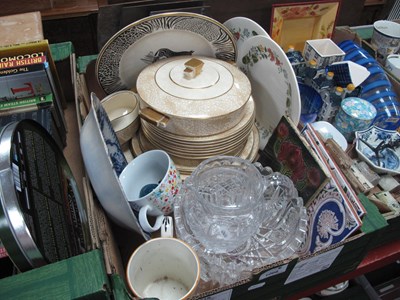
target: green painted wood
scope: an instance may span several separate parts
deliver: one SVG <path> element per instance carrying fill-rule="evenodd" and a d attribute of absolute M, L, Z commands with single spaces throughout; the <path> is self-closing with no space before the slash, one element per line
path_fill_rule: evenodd
<path fill-rule="evenodd" d="M 95 250 L 61 261 L 51 264 L 13 276 L 8 277 L 0 280 L 0 299 L 98 299 L 110 299 L 110 286 L 104 263 L 102 251 L 98 250 Z"/>
<path fill-rule="evenodd" d="M 130 300 L 131 298 L 127 289 L 128 289 L 123 279 L 117 274 L 112 274 L 111 277 L 111 281 L 113 292 L 113 296 L 115 300 Z"/>

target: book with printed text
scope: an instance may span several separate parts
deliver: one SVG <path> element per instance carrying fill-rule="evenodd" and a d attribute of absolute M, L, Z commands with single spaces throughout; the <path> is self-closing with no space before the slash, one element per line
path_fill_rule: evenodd
<path fill-rule="evenodd" d="M 66 104 L 56 68 L 52 58 L 49 45 L 47 40 L 0 47 L 0 102 L 18 99 L 23 99 L 27 97 L 42 96 L 51 93 L 53 94 L 54 109 L 52 110 L 53 118 L 56 123 L 56 126 L 65 144 L 67 127 L 64 116 L 64 110 Z"/>

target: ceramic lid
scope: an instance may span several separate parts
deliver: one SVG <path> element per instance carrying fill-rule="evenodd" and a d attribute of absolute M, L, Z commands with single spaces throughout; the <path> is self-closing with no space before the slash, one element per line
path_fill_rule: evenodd
<path fill-rule="evenodd" d="M 150 65 L 141 72 L 137 80 L 137 89 L 140 96 L 147 105 L 160 112 L 167 115 L 181 118 L 200 119 L 212 118 L 222 116 L 243 108 L 250 96 L 251 92 L 251 85 L 244 73 L 234 66 L 224 61 L 208 57 L 180 56 L 161 60 Z"/>
<path fill-rule="evenodd" d="M 356 97 L 349 97 L 342 100 L 341 106 L 344 112 L 354 118 L 362 120 L 370 120 L 374 119 L 377 113 L 375 106 L 369 102 L 360 98 Z"/>

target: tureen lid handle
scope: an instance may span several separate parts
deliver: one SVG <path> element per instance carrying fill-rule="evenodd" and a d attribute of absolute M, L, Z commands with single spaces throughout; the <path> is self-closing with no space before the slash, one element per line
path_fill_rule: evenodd
<path fill-rule="evenodd" d="M 190 79 L 194 78 L 200 74 L 202 70 L 204 63 L 204 62 L 199 59 L 195 58 L 191 58 L 191 59 L 185 62 L 184 76 L 186 79 Z"/>

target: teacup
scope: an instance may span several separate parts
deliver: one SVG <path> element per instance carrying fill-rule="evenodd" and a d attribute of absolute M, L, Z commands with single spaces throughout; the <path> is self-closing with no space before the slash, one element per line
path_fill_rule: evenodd
<path fill-rule="evenodd" d="M 168 154 L 162 150 L 151 150 L 141 154 L 129 162 L 122 172 L 119 177 L 122 188 L 132 208 L 139 212 L 139 223 L 145 232 L 153 232 L 160 229 L 164 215 L 169 215 L 173 210 L 174 197 L 178 192 L 182 183 L 181 177 L 174 163 Z M 151 226 L 148 219 L 149 215 L 156 217 L 155 225 Z"/>
<path fill-rule="evenodd" d="M 105 97 L 101 102 L 102 105 L 107 113 L 117 137 L 121 145 L 123 145 L 129 141 L 135 134 L 139 126 L 139 99 L 137 94 L 129 90 L 121 90 L 113 93 Z"/>
<path fill-rule="evenodd" d="M 136 249 L 129 259 L 126 270 L 126 275 L 129 288 L 138 298 L 155 298 L 171 300 L 185 299 L 194 294 L 200 279 L 200 265 L 198 257 L 191 247 L 179 239 L 171 238 L 157 238 L 147 241 Z"/>

